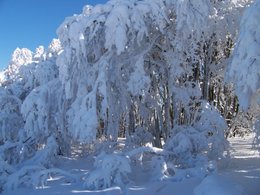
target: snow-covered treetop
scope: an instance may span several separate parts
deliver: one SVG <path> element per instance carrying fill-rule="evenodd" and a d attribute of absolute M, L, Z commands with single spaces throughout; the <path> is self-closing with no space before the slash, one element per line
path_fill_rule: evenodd
<path fill-rule="evenodd" d="M 35 53 L 33 57 L 35 60 L 41 60 L 41 58 L 43 55 L 45 51 L 44 48 L 44 46 L 38 46 L 40 47 L 36 48 Z"/>
<path fill-rule="evenodd" d="M 54 39 L 46 51 L 43 46 L 40 46 L 33 52 L 26 48 L 21 49 L 17 48 L 14 52 L 11 59 L 8 67 L 4 71 L 0 73 L 0 86 L 5 87 L 11 94 L 15 95 L 23 100 L 26 98 L 26 97 L 34 88 L 47 83 L 58 76 L 58 68 L 56 64 L 56 59 L 58 55 L 62 52 L 62 48 L 59 39 Z"/>
<path fill-rule="evenodd" d="M 60 54 L 61 51 L 62 53 L 62 48 L 61 43 L 59 39 L 53 39 L 49 46 L 48 47 L 48 54 L 52 54 L 56 55 Z M 47 56 L 50 57 L 52 56 Z"/>
<path fill-rule="evenodd" d="M 32 63 L 33 57 L 33 52 L 26 48 L 21 48 L 23 49 L 17 48 L 16 48 L 12 55 L 12 57 L 10 61 L 10 63 L 6 71 L 5 71 L 7 75 L 12 76 L 18 73 L 19 72 L 19 68 L 23 65 L 27 65 L 31 63 Z"/>
<path fill-rule="evenodd" d="M 30 49 L 25 48 L 19 49 L 21 48 L 16 48 L 12 55 L 11 63 L 13 64 L 20 65 L 26 65 L 32 62 L 32 58 L 33 56 L 32 51 L 28 50 Z"/>
<path fill-rule="evenodd" d="M 135 40 L 139 45 L 145 36 L 149 36 L 149 30 L 147 24 L 148 17 L 152 21 L 152 25 L 159 31 L 164 32 L 167 25 L 178 17 L 176 21 L 176 30 L 181 32 L 183 38 L 188 38 L 192 33 L 199 37 L 203 33 L 213 33 L 209 30 L 214 24 L 216 28 L 216 23 L 210 23 L 210 20 L 219 20 L 223 19 L 223 12 L 229 10 L 224 7 L 231 7 L 230 4 L 239 5 L 244 6 L 246 0 L 237 1 L 235 2 L 231 1 L 219 2 L 208 0 L 183 0 L 179 1 L 159 0 L 150 1 L 146 0 L 141 1 L 137 0 L 119 1 L 121 0 L 112 0 L 103 5 L 98 5 L 94 7 L 90 6 L 84 6 L 82 14 L 73 16 L 66 19 L 57 31 L 59 38 L 64 45 L 69 44 L 75 48 L 78 48 L 80 43 L 84 41 L 90 41 L 96 36 L 98 31 L 104 31 L 105 43 L 105 48 L 109 50 L 115 47 L 118 55 L 124 51 L 128 43 Z M 85 35 L 85 31 L 89 32 L 87 38 Z M 224 6 L 224 4 L 229 4 L 229 6 Z"/>
<path fill-rule="evenodd" d="M 105 43 L 105 48 L 111 50 L 114 46 L 118 55 L 122 53 L 132 37 L 136 38 L 137 43 L 140 43 L 144 36 L 149 34 L 145 22 L 148 17 L 152 18 L 155 26 L 162 31 L 167 22 L 167 17 L 164 13 L 165 5 L 164 1 L 160 0 L 148 1 L 149 0 L 140 1 L 136 0 L 126 1 L 112 0 L 104 5 L 98 5 L 94 7 L 89 6 L 85 6 L 82 14 L 67 18 L 57 31 L 59 38 L 63 44 L 71 44 L 71 47 L 78 48 L 79 44 L 84 40 L 90 41 L 95 37 L 100 29 L 104 29 Z M 86 30 L 89 31 L 89 36 L 84 36 Z M 128 36 L 126 35 L 131 33 L 135 36 Z"/>

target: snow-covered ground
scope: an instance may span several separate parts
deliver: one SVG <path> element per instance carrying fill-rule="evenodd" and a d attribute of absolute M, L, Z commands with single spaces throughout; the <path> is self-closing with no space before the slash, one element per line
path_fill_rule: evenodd
<path fill-rule="evenodd" d="M 53 178 L 49 179 L 47 185 L 38 189 L 27 189 L 25 188 L 3 194 L 6 195 L 35 195 L 33 194 L 42 195 L 47 195 L 61 194 L 65 195 L 96 194 L 132 194 L 136 195 L 140 194 L 148 194 L 150 195 L 155 194 L 198 195 L 236 195 L 240 194 L 247 195 L 260 195 L 260 163 L 259 146 L 252 147 L 253 135 L 242 138 L 234 138 L 230 139 L 231 147 L 231 158 L 229 162 L 219 163 L 219 173 L 214 175 L 210 175 L 203 180 L 196 178 L 189 179 L 179 182 L 166 181 L 150 182 L 145 182 L 149 179 L 146 176 L 150 174 L 138 174 L 140 177 L 136 184 L 129 184 L 123 191 L 118 187 L 108 189 L 101 191 L 88 191 L 83 189 L 82 182 L 74 183 L 66 183 L 65 179 L 61 177 Z M 83 159 L 60 159 L 60 168 L 76 175 L 80 178 L 83 178 L 91 167 L 92 161 L 91 159 L 81 158 Z"/>
<path fill-rule="evenodd" d="M 220 174 L 225 177 L 229 178 L 238 184 L 243 187 L 244 194 L 253 195 L 260 195 L 260 163 L 259 146 L 251 146 L 254 141 L 254 137 L 252 136 L 247 136 L 243 138 L 238 137 L 230 139 L 231 147 L 231 160 L 228 166 L 220 169 Z"/>

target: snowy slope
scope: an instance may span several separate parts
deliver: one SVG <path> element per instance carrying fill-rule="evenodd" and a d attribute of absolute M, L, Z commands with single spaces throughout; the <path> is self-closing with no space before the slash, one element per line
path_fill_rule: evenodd
<path fill-rule="evenodd" d="M 219 165 L 219 174 L 214 174 L 207 177 L 203 180 L 197 178 L 187 179 L 179 182 L 167 181 L 162 181 L 148 182 L 148 178 L 149 172 L 140 174 L 136 168 L 134 174 L 138 174 L 140 177 L 137 184 L 128 184 L 125 190 L 121 190 L 119 187 L 115 187 L 100 191 L 92 191 L 84 190 L 80 181 L 75 183 L 66 182 L 63 177 L 57 176 L 49 179 L 47 185 L 41 188 L 32 190 L 33 189 L 19 189 L 15 191 L 4 193 L 4 195 L 31 195 L 35 194 L 39 195 L 60 194 L 66 195 L 79 194 L 132 194 L 136 195 L 140 194 L 157 194 L 204 195 L 236 195 L 240 194 L 249 195 L 259 195 L 260 189 L 260 162 L 259 147 L 256 146 L 252 148 L 253 136 L 252 135 L 242 138 L 234 138 L 230 139 L 231 147 L 231 160 L 227 163 L 223 163 Z M 77 159 L 60 159 L 59 167 L 69 172 L 78 176 L 78 178 L 83 178 L 92 167 L 93 159 L 91 158 L 81 158 Z"/>

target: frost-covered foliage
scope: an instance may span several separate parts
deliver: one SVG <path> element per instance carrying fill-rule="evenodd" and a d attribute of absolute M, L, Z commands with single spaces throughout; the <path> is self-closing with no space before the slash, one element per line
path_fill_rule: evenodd
<path fill-rule="evenodd" d="M 36 88 L 28 95 L 24 101 L 21 110 L 22 115 L 23 113 L 24 122 L 25 120 L 24 129 L 26 130 L 29 137 L 33 137 L 37 139 L 37 143 L 43 143 L 50 134 L 54 134 L 58 137 L 58 130 L 60 125 L 59 123 L 59 119 L 57 115 L 59 110 L 58 99 L 59 101 L 59 96 L 60 84 L 58 80 L 54 80 L 46 84 Z"/>
<path fill-rule="evenodd" d="M 260 69 L 260 55 L 259 51 L 260 45 L 260 31 L 259 22 L 258 18 L 260 17 L 260 1 L 256 0 L 246 11 L 241 22 L 240 27 L 240 32 L 238 42 L 235 48 L 233 55 L 233 59 L 231 64 L 228 70 L 228 77 L 234 82 L 241 107 L 242 108 L 247 110 L 252 102 L 260 100 L 254 100 L 254 98 L 259 98 L 260 79 L 259 75 Z"/>
<path fill-rule="evenodd" d="M 228 128 L 226 123 L 225 120 L 216 109 L 216 108 L 207 103 L 204 102 L 201 107 L 201 115 L 200 115 L 198 120 L 193 125 L 199 132 L 203 132 L 205 137 L 207 137 L 207 141 L 206 142 L 208 146 L 208 149 L 205 149 L 208 151 L 208 155 L 210 159 L 216 160 L 217 157 L 222 157 L 222 153 L 226 148 L 227 145 L 226 140 L 223 140 L 224 135 L 224 131 Z"/>
<path fill-rule="evenodd" d="M 38 150 L 34 156 L 23 163 L 25 165 L 39 165 L 49 168 L 47 167 L 51 167 L 56 164 L 55 163 L 56 157 L 58 153 L 58 144 L 56 139 L 52 136 L 47 138 L 46 144 L 43 149 Z"/>
<path fill-rule="evenodd" d="M 222 154 L 228 144 L 223 139 L 224 135 L 224 131 L 227 127 L 225 121 L 221 115 L 214 110 L 216 109 L 207 103 L 201 106 L 202 107 L 200 111 L 202 113 L 197 121 L 191 126 L 186 127 L 180 126 L 176 126 L 172 131 L 171 138 L 168 139 L 164 147 L 167 151 L 168 150 L 174 153 L 175 159 L 174 158 L 175 164 L 188 168 L 194 166 L 198 163 L 201 163 L 201 159 L 217 160 L 217 158 L 223 157 Z"/>
<path fill-rule="evenodd" d="M 61 48 L 60 41 L 55 38 L 51 43 L 48 49 L 45 51 L 43 46 L 39 46 L 34 53 L 27 49 L 16 49 L 13 54 L 9 65 L 6 70 L 2 73 L 5 75 L 5 79 L 1 83 L 2 86 L 8 89 L 11 94 L 15 95 L 23 101 L 25 97 L 29 94 L 31 90 L 38 86 L 46 83 L 50 81 L 58 76 L 58 69 L 56 65 L 56 61 L 57 55 L 61 52 Z"/>
<path fill-rule="evenodd" d="M 84 8 L 84 12 L 80 15 L 67 19 L 58 30 L 59 37 L 64 47 L 64 53 L 59 57 L 58 62 L 60 69 L 60 76 L 64 89 L 67 101 L 70 102 L 71 107 L 68 112 L 69 122 L 68 120 L 69 131 L 82 141 L 87 142 L 91 142 L 96 135 L 95 130 L 100 125 L 100 121 L 105 121 L 104 133 L 116 140 L 121 116 L 128 111 L 131 99 L 125 95 L 131 92 L 135 95 L 143 93 L 149 86 L 149 79 L 144 70 L 144 55 L 150 44 L 146 38 L 150 39 L 146 20 L 153 21 L 155 26 L 160 27 L 160 31 L 166 24 L 167 18 L 161 8 L 165 6 L 163 2 L 159 1 L 148 2 L 128 1 L 121 2 L 117 1 L 111 1 L 104 5 L 97 6 L 93 8 L 88 6 Z M 131 54 L 132 59 L 126 57 Z"/>
<path fill-rule="evenodd" d="M 2 144 L 6 141 L 17 141 L 19 132 L 20 129 L 23 128 L 23 119 L 20 112 L 21 102 L 17 97 L 13 95 L 9 95 L 6 91 L 0 88 L 0 131 L 1 129 L 0 138 L 0 143 Z"/>
<path fill-rule="evenodd" d="M 1 145 L 0 148 L 1 156 L 0 156 L 2 168 L 0 171 L 0 188 L 3 190 L 13 190 L 19 187 L 38 186 L 39 182 L 41 178 L 36 178 L 38 171 L 43 170 L 51 167 L 55 164 L 57 155 L 58 146 L 56 141 L 54 137 L 49 137 L 47 141 L 45 146 L 41 146 L 41 149 L 37 148 L 34 141 L 30 137 L 25 140 L 23 139 L 24 137 L 20 135 L 20 140 L 17 142 L 12 142 L 8 141 Z"/>
<path fill-rule="evenodd" d="M 252 121 L 255 125 L 253 127 L 255 131 L 259 134 L 260 133 L 259 128 L 260 114 L 259 116 L 260 108 L 260 78 L 259 74 L 260 70 L 260 31 L 259 22 L 258 18 L 260 17 L 260 1 L 256 0 L 245 12 L 241 21 L 240 27 L 240 31 L 238 41 L 233 54 L 233 58 L 231 63 L 227 70 L 227 76 L 228 80 L 233 82 L 235 87 L 236 93 L 238 97 L 241 109 L 248 112 L 254 116 L 249 120 L 249 125 Z"/>
<path fill-rule="evenodd" d="M 56 140 L 58 133 L 54 122 L 57 119 L 53 116 L 57 115 L 58 99 L 60 93 L 56 93 L 60 89 L 55 79 L 58 75 L 58 69 L 56 65 L 56 59 L 61 49 L 59 40 L 53 40 L 46 52 L 42 46 L 36 49 L 35 54 L 27 49 L 16 49 L 12 56 L 10 63 L 7 69 L 2 72 L 0 95 L 0 104 L 1 108 L 0 115 L 0 142 L 1 160 L 5 165 L 0 173 L 1 177 L 1 189 L 9 189 L 8 185 L 12 182 L 13 173 L 16 172 L 24 174 L 24 170 L 23 166 L 34 166 L 37 164 L 46 168 L 54 165 L 56 157 L 59 151 L 59 147 Z M 23 179 L 18 177 L 16 183 L 26 183 Z M 41 98 L 35 96 L 35 94 L 42 94 Z M 19 185 L 14 184 L 12 189 Z M 29 175 L 28 180 L 33 180 Z M 2 176 L 6 178 L 2 182 Z M 53 93 L 49 95 L 51 89 Z"/>
<path fill-rule="evenodd" d="M 166 178 L 167 166 L 167 165 L 164 158 L 160 156 L 156 156 L 152 158 L 151 163 L 151 167 L 153 171 L 151 172 L 153 173 L 152 176 L 152 180 L 162 180 Z"/>
<path fill-rule="evenodd" d="M 129 136 L 126 141 L 126 145 L 129 147 L 138 147 L 143 146 L 145 145 L 153 142 L 153 137 L 151 133 L 143 128 L 139 127 L 137 128 L 136 128 L 134 133 L 130 135 L 129 134 L 130 138 Z"/>
<path fill-rule="evenodd" d="M 196 105 L 202 98 L 209 99 L 210 76 L 223 74 L 223 66 L 228 55 L 226 50 L 230 49 L 227 41 L 236 34 L 229 30 L 229 19 L 231 15 L 230 10 L 233 9 L 233 18 L 236 18 L 239 6 L 230 2 L 225 4 L 220 2 L 210 1 L 179 1 L 175 2 L 157 0 L 152 2 L 144 1 L 115 1 L 102 5 L 85 7 L 82 14 L 67 18 L 57 31 L 60 40 L 64 48 L 63 52 L 58 58 L 59 76 L 65 96 L 66 114 L 67 119 L 66 124 L 68 132 L 76 139 L 86 143 L 91 143 L 95 138 L 103 135 L 110 139 L 116 140 L 118 135 L 133 134 L 138 127 L 147 129 L 155 139 L 154 146 L 162 147 L 159 139 L 160 135 L 166 140 L 172 127 L 176 124 L 190 125 L 195 119 Z M 219 86 L 215 80 L 211 90 L 219 90 Z M 221 31 L 215 31 L 220 27 Z M 231 24 L 235 29 L 235 24 Z"/>
<path fill-rule="evenodd" d="M 66 177 L 66 182 L 76 182 L 78 179 L 75 175 L 68 173 L 65 171 L 56 168 L 48 169 L 43 168 L 45 167 L 39 166 L 25 166 L 25 167 L 9 176 L 7 180 L 6 185 L 4 185 L 4 190 L 7 191 L 11 192 L 16 189 L 20 187 L 33 187 L 31 188 L 44 187 L 47 183 L 47 179 L 51 177 L 52 176 L 61 176 L 61 175 Z"/>
<path fill-rule="evenodd" d="M 2 170 L 0 170 L 1 186 L 2 190 L 10 191 L 14 190 L 19 187 L 43 187 L 46 183 L 47 179 L 52 175 L 64 175 L 67 177 L 67 181 L 74 182 L 78 179 L 74 175 L 70 174 L 65 171 L 53 168 L 52 168 L 55 164 L 57 159 L 56 158 L 58 151 L 58 147 L 56 139 L 53 137 L 48 137 L 46 144 L 43 148 L 38 150 L 35 154 L 31 154 L 30 156 L 24 156 L 27 158 L 20 159 L 20 163 L 16 165 L 11 166 L 3 161 L 1 162 L 3 166 Z M 16 153 L 12 152 L 13 155 L 18 155 L 22 156 L 22 153 L 26 153 L 26 147 L 31 147 L 22 142 L 16 145 L 14 143 L 12 147 L 17 148 Z M 3 145 L 1 148 L 3 153 Z M 19 145 L 23 147 L 19 148 Z M 34 150 L 29 152 L 35 152 Z M 2 178 L 5 177 L 5 179 Z"/>
<path fill-rule="evenodd" d="M 23 48 L 22 49 L 18 48 L 13 52 L 11 61 L 9 66 L 8 67 L 7 72 L 7 76 L 11 78 L 13 78 L 19 73 L 19 69 L 22 65 L 26 65 L 25 66 L 31 63 L 32 63 L 33 59 L 33 54 L 29 49 Z"/>
<path fill-rule="evenodd" d="M 49 135 L 49 134 L 44 137 L 40 136 L 44 131 L 43 126 L 48 126 L 48 128 L 57 128 L 52 126 L 55 119 L 52 115 L 56 115 L 58 105 L 53 102 L 58 101 L 57 97 L 59 93 L 55 93 L 59 88 L 57 85 L 47 84 L 50 81 L 54 80 L 58 75 L 58 69 L 56 65 L 56 58 L 61 50 L 60 41 L 54 39 L 46 52 L 42 46 L 37 48 L 35 54 L 27 49 L 16 49 L 12 56 L 9 67 L 3 72 L 5 76 L 1 84 L 1 115 L 0 119 L 1 123 L 1 142 L 6 140 L 16 142 L 23 138 L 21 136 L 23 129 L 27 132 L 25 140 L 29 138 L 33 139 L 37 138 L 46 139 Z M 48 86 L 44 90 L 56 90 L 54 94 L 48 97 L 48 92 L 44 93 L 41 98 L 35 96 L 35 94 L 41 94 L 39 89 L 34 91 L 34 89 L 40 86 L 44 86 L 44 85 Z M 27 133 L 33 131 L 36 133 Z M 31 118 L 33 114 L 34 118 Z M 47 115 L 47 119 L 44 119 Z"/>
<path fill-rule="evenodd" d="M 85 6 L 81 14 L 66 18 L 57 31 L 58 39 L 54 39 L 47 49 L 40 45 L 35 52 L 24 49 L 16 49 L 9 66 L 0 76 L 0 149 L 2 153 L 3 168 L 0 173 L 0 184 L 7 189 L 12 189 L 23 184 L 30 186 L 36 186 L 32 182 L 37 171 L 42 172 L 37 177 L 48 177 L 45 169 L 54 166 L 57 155 L 72 155 L 87 148 L 97 156 L 94 168 L 85 179 L 85 188 L 93 190 L 102 189 L 117 185 L 123 187 L 129 180 L 128 175 L 131 171 L 131 167 L 136 161 L 143 169 L 147 160 L 155 180 L 160 180 L 175 177 L 179 179 L 190 176 L 206 175 L 208 162 L 222 158 L 226 143 L 224 132 L 227 128 L 225 118 L 232 122 L 239 105 L 234 94 L 228 86 L 223 86 L 224 71 L 229 60 L 236 37 L 241 13 L 249 1 L 180 0 L 176 1 L 166 0 L 110 0 L 105 5 Z M 244 40 L 240 37 L 236 50 L 248 61 L 254 56 L 251 66 L 256 71 L 257 53 L 253 51 L 247 56 L 242 55 L 239 49 Z M 9 184 L 2 180 L 9 165 L 17 174 L 8 171 Z M 257 27 L 252 31 L 245 29 L 241 32 L 252 34 L 251 40 L 257 38 Z M 238 70 L 233 68 L 236 63 L 235 57 L 229 71 L 231 76 Z M 254 94 L 258 94 L 257 82 L 253 84 Z M 253 7 L 255 16 L 259 7 L 257 2 Z M 125 144 L 118 141 L 118 137 L 126 139 Z M 108 154 L 98 155 L 103 148 Z M 245 18 L 242 23 L 252 25 Z M 120 149 L 120 154 L 114 151 Z"/>

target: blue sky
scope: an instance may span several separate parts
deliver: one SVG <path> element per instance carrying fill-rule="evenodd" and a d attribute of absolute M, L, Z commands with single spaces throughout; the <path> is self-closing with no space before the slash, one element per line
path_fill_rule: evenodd
<path fill-rule="evenodd" d="M 56 30 L 63 21 L 64 21 L 65 17 L 81 13 L 84 5 L 88 4 L 93 5 L 107 2 L 107 0 L 0 0 L 0 70 L 6 67 L 14 50 L 18 47 L 21 48 L 28 48 L 33 51 L 40 45 L 47 47 L 53 38 L 56 38 Z"/>

